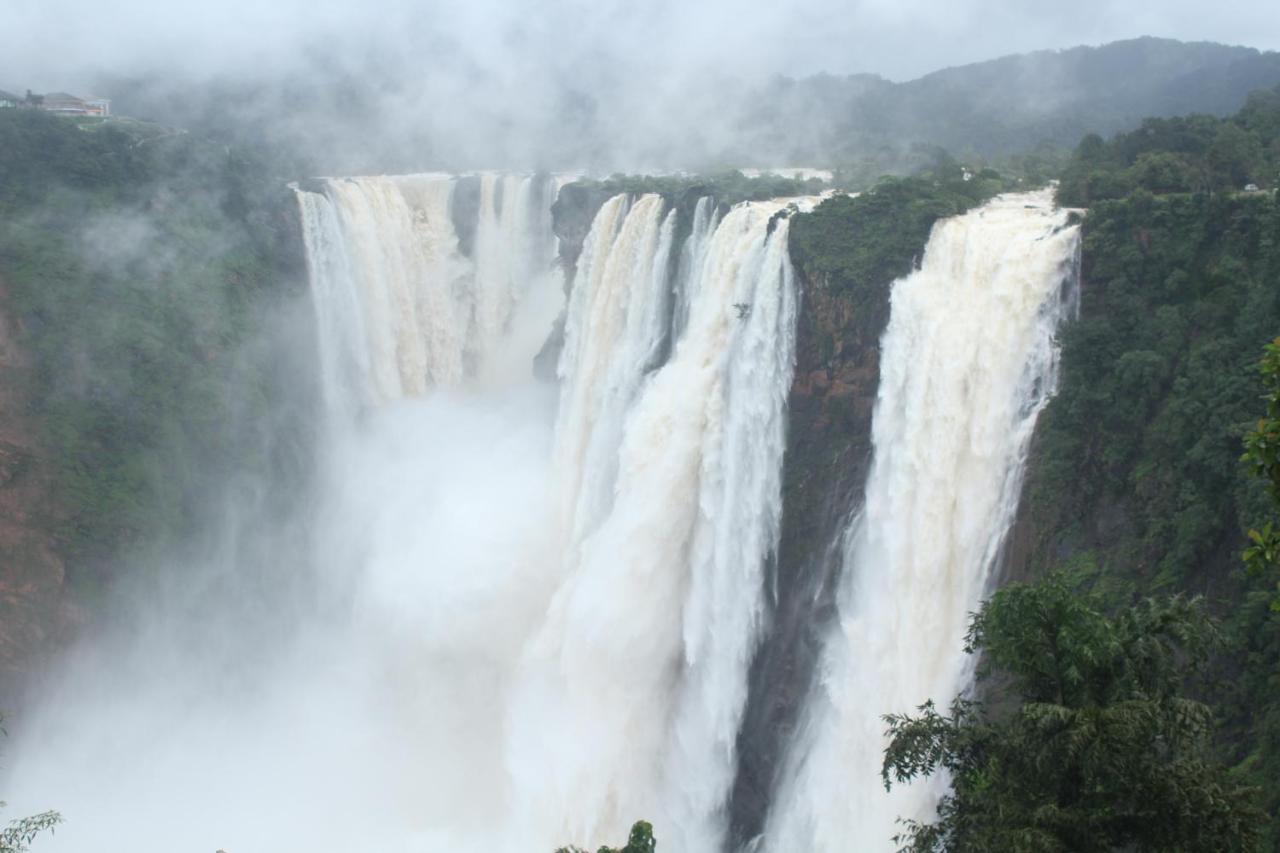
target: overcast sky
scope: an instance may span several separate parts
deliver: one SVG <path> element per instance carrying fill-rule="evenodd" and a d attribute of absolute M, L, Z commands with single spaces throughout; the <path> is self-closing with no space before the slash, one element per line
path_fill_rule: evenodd
<path fill-rule="evenodd" d="M 1142 35 L 1217 41 L 1266 49 L 1280 49 L 1280 15 L 1273 0 L 1081 0 L 1065 3 L 1036 0 L 624 0 L 222 0 L 200 3 L 187 0 L 4 0 L 0 23 L 0 85 L 41 87 L 74 82 L 88 71 L 127 72 L 168 67 L 197 72 L 219 70 L 250 71 L 292 61 L 304 50 L 323 43 L 343 63 L 381 50 L 396 53 L 426 66 L 457 49 L 480 66 L 510 62 L 513 69 L 544 62 L 562 69 L 587 68 L 613 60 L 640 73 L 645 67 L 716 68 L 738 76 L 760 73 L 873 72 L 901 81 L 944 67 L 1030 50 L 1099 43 Z"/>

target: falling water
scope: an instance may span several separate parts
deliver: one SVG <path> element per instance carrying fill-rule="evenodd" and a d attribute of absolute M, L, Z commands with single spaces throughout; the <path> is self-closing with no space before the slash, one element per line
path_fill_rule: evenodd
<path fill-rule="evenodd" d="M 749 669 L 766 609 L 765 568 L 778 541 L 787 396 L 792 382 L 798 296 L 787 250 L 790 202 L 752 202 L 725 209 L 708 198 L 679 211 L 658 195 L 614 196 L 597 211 L 571 283 L 564 281 L 549 212 L 559 178 L 483 175 L 466 185 L 445 175 L 328 179 L 299 190 L 326 418 L 314 505 L 304 502 L 310 549 L 286 569 L 316 583 L 314 610 L 291 600 L 273 609 L 268 643 L 211 607 L 209 661 L 158 660 L 183 618 L 140 623 L 136 637 L 84 652 L 13 754 L 15 803 L 57 803 L 69 817 L 49 849 L 82 849 L 105 837 L 127 837 L 136 849 L 522 851 L 618 842 L 633 819 L 653 820 L 666 853 L 709 853 L 722 849 Z M 884 795 L 877 776 L 882 740 L 878 715 L 955 693 L 967 678 L 958 644 L 1012 516 L 1029 435 L 1055 380 L 1054 328 L 1069 305 L 1060 294 L 1077 238 L 1045 194 L 1005 198 L 935 228 L 922 270 L 896 283 L 874 428 L 876 455 L 863 514 L 848 533 L 841 623 L 828 642 L 822 688 L 810 707 L 809 734 L 768 830 L 777 853 L 886 847 L 895 814 L 923 815 L 937 793 L 932 787 Z M 531 365 L 561 318 L 565 334 L 554 385 L 535 378 Z"/>
<path fill-rule="evenodd" d="M 563 286 L 549 211 L 555 184 L 554 178 L 483 175 L 473 258 L 462 255 L 452 210 L 458 179 L 448 175 L 429 174 L 398 177 L 325 179 L 323 192 L 298 193 L 318 324 L 323 387 L 330 405 L 340 409 L 421 394 L 428 388 L 455 387 L 470 379 L 523 379 L 561 306 Z"/>
<path fill-rule="evenodd" d="M 386 499 L 386 474 L 368 495 L 358 487 L 387 457 L 387 437 L 347 439 L 335 467 L 363 474 L 333 483 L 340 536 L 328 539 L 323 551 L 364 567 L 352 594 L 381 629 L 418 625 L 415 651 L 398 679 L 444 679 L 448 696 L 420 688 L 411 700 L 453 735 L 445 741 L 428 737 L 435 763 L 482 781 L 489 804 L 476 810 L 477 787 L 462 783 L 436 793 L 456 814 L 450 840 L 484 837 L 513 850 L 615 841 L 640 816 L 661 825 L 664 849 L 697 853 L 723 846 L 724 808 L 735 768 L 734 741 L 746 698 L 746 676 L 763 615 L 764 568 L 779 535 L 786 401 L 792 381 L 796 295 L 787 248 L 787 202 L 751 202 L 724 211 L 707 197 L 682 214 L 657 194 L 609 198 L 595 215 L 568 291 L 554 423 L 541 421 L 541 405 L 527 415 L 535 435 L 549 436 L 544 482 L 494 483 L 534 501 L 523 514 L 500 505 L 483 550 L 457 540 L 474 523 L 458 507 L 441 505 L 435 481 L 456 479 L 436 462 L 420 469 L 417 457 L 431 454 L 399 426 L 392 435 L 398 468 L 427 477 L 398 507 L 387 505 L 353 538 L 351 521 Z M 563 286 L 553 267 L 548 188 L 526 178 L 482 178 L 472 251 L 463 255 L 456 220 L 456 179 L 434 176 L 328 180 L 322 193 L 300 192 L 321 344 L 321 372 L 339 420 L 370 403 L 439 399 L 453 388 L 480 402 L 512 393 L 510 383 L 493 387 L 491 365 L 506 360 L 506 375 L 524 383 L 560 305 L 538 293 Z M 437 559 L 415 567 L 417 552 L 456 555 L 455 566 Z M 393 406 L 366 426 L 366 434 L 397 417 Z M 456 457 L 476 453 L 469 442 L 446 443 Z M 691 217 L 680 245 L 675 240 L 681 214 Z"/>
<path fill-rule="evenodd" d="M 785 407 L 793 369 L 795 301 L 785 218 L 769 225 L 784 203 L 752 203 L 735 206 L 712 230 L 710 202 L 697 205 L 693 230 L 677 267 L 678 292 L 687 294 L 687 321 L 664 364 L 657 365 L 672 321 L 671 244 L 673 217 L 658 195 L 615 198 L 602 208 L 587 238 L 567 316 L 556 459 L 565 507 L 564 578 L 553 598 L 547 620 L 530 643 L 511 715 L 510 768 L 521 797 L 520 825 L 526 838 L 596 843 L 625 835 L 626 824 L 644 814 L 664 828 L 664 846 L 674 851 L 717 850 L 725 829 L 722 812 L 734 768 L 733 743 L 745 699 L 746 672 L 761 617 L 764 563 L 777 542 Z"/>
<path fill-rule="evenodd" d="M 947 704 L 972 678 L 962 646 L 968 615 L 979 604 L 1016 511 L 1025 459 L 1037 416 L 1056 387 L 1058 356 L 1055 331 L 1075 303 L 1072 271 L 1079 236 L 1047 192 L 999 197 L 982 208 L 935 225 L 920 269 L 893 284 L 890 322 L 882 340 L 881 383 L 873 421 L 874 458 L 862 510 L 845 534 L 845 567 L 838 622 L 829 636 L 818 685 L 786 780 L 767 827 L 763 846 L 777 853 L 891 850 L 896 818 L 930 819 L 943 779 L 885 791 L 879 775 L 885 741 L 882 714 L 913 711 L 928 698 Z"/>

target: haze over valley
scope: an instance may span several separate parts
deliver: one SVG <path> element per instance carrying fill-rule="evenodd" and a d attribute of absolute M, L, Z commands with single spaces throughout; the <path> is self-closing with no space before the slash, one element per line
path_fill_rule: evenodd
<path fill-rule="evenodd" d="M 0 716 L 0 852 L 101 850 L 743 853 L 1023 850 L 1269 850 L 1280 842 L 1280 463 L 1280 19 L 1263 3 L 1129 5 L 1093 0 L 1066 9 L 992 2 L 702 4 L 598 2 L 164 4 L 18 0 L 0 35 Z"/>

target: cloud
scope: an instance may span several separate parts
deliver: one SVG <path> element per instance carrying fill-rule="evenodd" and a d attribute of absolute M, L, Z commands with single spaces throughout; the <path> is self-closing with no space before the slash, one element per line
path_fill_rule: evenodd
<path fill-rule="evenodd" d="M 108 69 L 125 73 L 165 68 L 185 74 L 273 73 L 325 50 L 336 63 L 361 62 L 376 54 L 410 60 L 404 72 L 429 71 L 436 63 L 464 60 L 509 75 L 609 72 L 612 65 L 638 72 L 688 71 L 714 67 L 746 78 L 774 73 L 873 72 L 901 80 L 951 65 L 1014 52 L 1100 42 L 1148 34 L 1191 40 L 1206 39 L 1280 49 L 1280 20 L 1267 0 L 1224 0 L 1209 8 L 1195 0 L 1128 1 L 1086 0 L 1065 6 L 1018 0 L 775 0 L 768 2 L 641 0 L 470 0 L 382 0 L 373 4 L 345 0 L 224 0 L 215 4 L 163 0 L 17 0 L 0 35 L 0 73 L 13 84 L 35 78 L 42 85 Z"/>
<path fill-rule="evenodd" d="M 719 153 L 737 151 L 741 115 L 760 107 L 751 100 L 774 75 L 876 73 L 892 79 L 907 79 L 944 67 L 1030 50 L 1099 43 L 1146 34 L 1280 47 L 1280 20 L 1266 0 L 1222 0 L 1207 13 L 1201 2 L 1085 0 L 1066 6 L 1016 0 L 568 0 L 378 0 L 223 0 L 211 4 L 166 0 L 14 0 L 0 35 L 0 88 L 58 90 L 115 97 L 119 110 L 181 126 L 262 128 L 285 149 L 322 153 L 320 170 L 343 171 L 443 168 L 582 166 L 599 169 L 660 167 L 675 160 L 687 167 L 711 166 Z"/>

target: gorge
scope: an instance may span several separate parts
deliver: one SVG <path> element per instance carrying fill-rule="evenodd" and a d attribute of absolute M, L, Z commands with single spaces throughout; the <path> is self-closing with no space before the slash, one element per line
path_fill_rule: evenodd
<path fill-rule="evenodd" d="M 653 822 L 664 850 L 842 849 L 847 837 L 872 838 L 863 849 L 888 849 L 894 813 L 922 814 L 935 794 L 925 785 L 905 799 L 877 793 L 878 715 L 965 688 L 964 620 L 990 585 L 1020 493 L 1022 468 L 1037 415 L 1056 385 L 1056 327 L 1071 311 L 1078 229 L 1044 192 L 1004 196 L 937 224 L 914 273 L 878 284 L 868 316 L 849 315 L 855 295 L 794 268 L 790 228 L 824 201 L 811 196 L 730 203 L 696 192 L 563 193 L 573 175 L 428 175 L 310 180 L 296 189 L 308 265 L 319 399 L 313 495 L 296 510 L 288 606 L 273 647 L 245 672 L 240 635 L 259 637 L 261 614 L 214 606 L 192 617 L 202 628 L 144 614 L 135 633 L 106 640 L 67 667 L 12 756 L 15 807 L 54 799 L 73 820 L 45 843 L 70 850 L 103 833 L 128 833 L 131 801 L 158 804 L 163 815 L 138 848 L 163 850 L 211 838 L 230 851 L 305 845 L 319 849 L 512 849 L 608 842 L 641 816 Z M 831 412 L 858 406 L 866 432 L 843 437 L 858 446 L 841 470 L 795 448 L 812 438 L 787 425 L 799 393 Z M 786 481 L 826 482 L 828 522 L 788 547 L 784 525 Z M 869 331 L 856 347 L 818 330 L 832 305 Z M 234 553 L 265 532 L 249 517 L 227 532 Z M 825 379 L 816 353 L 836 347 L 843 365 Z M 862 782 L 840 775 L 852 764 L 873 770 Z M 297 792 L 296 801 L 267 803 L 279 787 Z M 773 713 L 771 737 L 746 736 Z"/>

